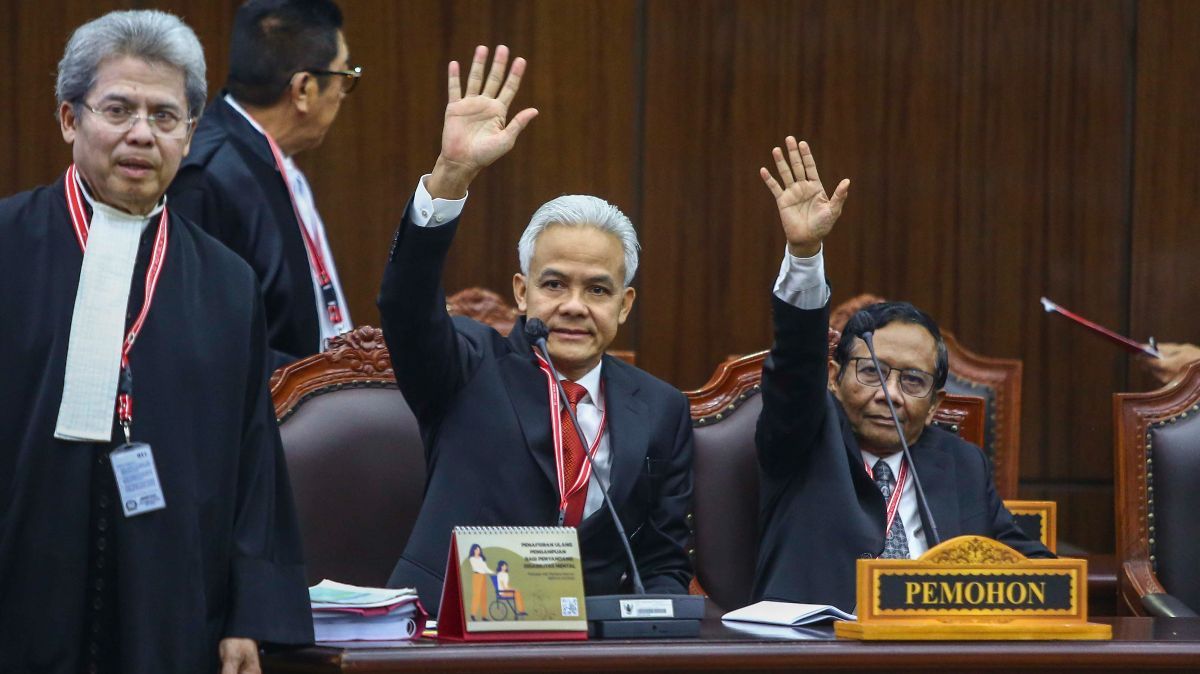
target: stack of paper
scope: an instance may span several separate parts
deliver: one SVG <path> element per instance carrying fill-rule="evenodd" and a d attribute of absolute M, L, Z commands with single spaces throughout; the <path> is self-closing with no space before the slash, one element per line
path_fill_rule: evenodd
<path fill-rule="evenodd" d="M 360 587 L 326 580 L 309 589 L 316 641 L 401 640 L 411 639 L 420 634 L 423 629 L 427 615 L 420 603 L 414 589 L 408 588 L 393 589 Z"/>
<path fill-rule="evenodd" d="M 856 617 L 833 606 L 766 601 L 762 601 L 722 615 L 722 620 L 794 627 L 813 624 L 833 620 L 843 620 L 854 621 Z"/>

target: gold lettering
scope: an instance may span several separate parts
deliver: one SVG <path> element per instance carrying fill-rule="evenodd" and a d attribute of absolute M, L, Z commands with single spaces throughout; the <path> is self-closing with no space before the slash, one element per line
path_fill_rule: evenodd
<path fill-rule="evenodd" d="M 972 605 L 977 605 L 982 603 L 984 599 L 984 588 L 982 584 L 978 582 L 970 582 L 964 587 L 963 592 L 964 598 L 966 603 Z"/>
<path fill-rule="evenodd" d="M 906 593 L 905 605 L 913 605 L 913 596 L 920 588 L 920 583 L 909 581 L 905 583 Z"/>
<path fill-rule="evenodd" d="M 942 602 L 948 604 L 957 605 L 962 603 L 962 587 L 961 583 L 955 582 L 940 582 Z"/>
<path fill-rule="evenodd" d="M 1013 605 L 1018 605 L 1027 603 L 1028 597 L 1028 591 L 1025 585 L 1019 582 L 1005 583 L 1005 598 L 1008 604 Z"/>
<path fill-rule="evenodd" d="M 928 605 L 935 605 L 939 603 L 938 598 L 936 595 L 937 583 L 930 581 L 922 582 L 922 603 Z"/>
<path fill-rule="evenodd" d="M 1028 582 L 1028 588 L 1030 592 L 1036 599 L 1039 604 L 1046 604 L 1045 593 L 1045 587 L 1046 583 L 1044 582 Z"/>
<path fill-rule="evenodd" d="M 987 593 L 987 603 L 994 605 L 1002 604 L 1004 599 L 1003 594 L 1003 583 L 994 581 L 986 583 Z"/>

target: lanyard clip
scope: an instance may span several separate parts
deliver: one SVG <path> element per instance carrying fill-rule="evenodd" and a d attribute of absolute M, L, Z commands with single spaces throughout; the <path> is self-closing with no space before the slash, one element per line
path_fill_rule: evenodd
<path fill-rule="evenodd" d="M 131 424 L 129 420 L 123 419 L 120 423 L 124 433 L 126 444 L 132 444 L 131 439 Z"/>

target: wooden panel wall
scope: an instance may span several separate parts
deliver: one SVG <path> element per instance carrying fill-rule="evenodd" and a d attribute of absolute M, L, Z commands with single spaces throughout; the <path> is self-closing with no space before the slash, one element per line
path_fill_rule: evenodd
<path fill-rule="evenodd" d="M 1167 339 L 1200 340 L 1200 329 L 1188 314 L 1197 266 L 1200 123 L 1191 94 L 1200 68 L 1200 4 L 1183 0 L 912 0 L 531 0 L 356 0 L 344 3 L 351 56 L 366 72 L 323 145 L 300 158 L 314 185 L 357 322 L 377 324 L 374 296 L 398 214 L 417 179 L 437 157 L 446 61 L 469 59 L 473 44 L 505 42 L 532 64 L 517 103 L 542 110 L 515 150 L 478 181 L 448 270 L 447 287 L 483 285 L 506 292 L 516 266 L 515 241 L 535 206 L 561 193 L 588 192 L 610 198 L 638 224 L 645 248 L 634 315 L 618 340 L 645 368 L 685 389 L 700 385 L 724 355 L 764 348 L 770 340 L 768 297 L 784 246 L 771 201 L 755 172 L 789 132 L 810 140 L 828 185 L 850 176 L 851 199 L 826 252 L 836 302 L 866 291 L 914 301 L 980 353 L 1023 358 L 1026 367 L 1022 473 L 1025 494 L 1059 499 L 1064 539 L 1101 551 L 1113 547 L 1110 393 L 1149 384 L 1110 347 L 1042 314 L 1037 301 L 1043 293 L 1114 328 Z M 0 96 L 14 103 L 0 109 L 0 195 L 52 180 L 70 158 L 53 121 L 53 71 L 71 27 L 114 7 L 156 7 L 179 13 L 196 29 L 208 53 L 212 94 L 224 79 L 229 28 L 237 0 L 44 0 L 38 3 L 8 2 L 0 10 L 0 49 L 17 68 L 0 81 Z"/>

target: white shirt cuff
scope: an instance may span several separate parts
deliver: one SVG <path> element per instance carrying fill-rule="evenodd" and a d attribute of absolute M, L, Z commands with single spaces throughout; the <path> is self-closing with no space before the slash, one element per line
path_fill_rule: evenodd
<path fill-rule="evenodd" d="M 774 290 L 775 296 L 797 308 L 808 310 L 822 308 L 829 300 L 831 292 L 825 278 L 823 247 L 814 256 L 807 258 L 794 257 L 786 249 Z"/>
<path fill-rule="evenodd" d="M 469 193 L 460 199 L 454 200 L 450 199 L 432 198 L 425 185 L 425 181 L 429 178 L 431 174 L 421 176 L 415 191 L 410 211 L 408 215 L 410 220 L 419 227 L 434 227 L 442 225 L 458 217 L 462 211 Z"/>

